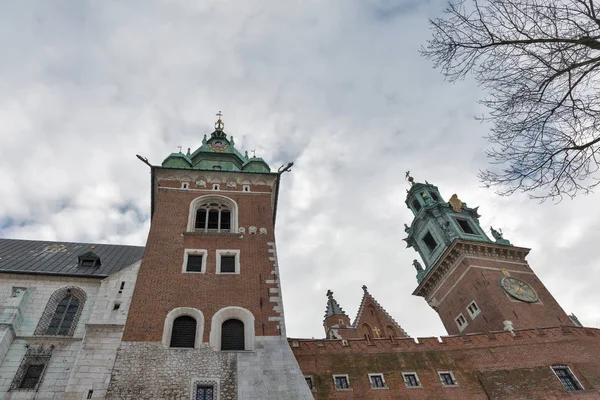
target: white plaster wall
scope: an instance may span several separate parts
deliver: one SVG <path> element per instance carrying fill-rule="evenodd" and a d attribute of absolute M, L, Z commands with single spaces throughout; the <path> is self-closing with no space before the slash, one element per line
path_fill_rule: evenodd
<path fill-rule="evenodd" d="M 255 338 L 255 352 L 237 352 L 238 400 L 313 400 L 314 398 L 308 386 L 285 337 L 279 336 L 264 336 Z"/>

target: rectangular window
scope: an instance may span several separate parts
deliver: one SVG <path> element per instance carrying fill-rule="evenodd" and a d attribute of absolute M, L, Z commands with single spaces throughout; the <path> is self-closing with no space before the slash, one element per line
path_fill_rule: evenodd
<path fill-rule="evenodd" d="M 402 373 L 405 383 L 406 387 L 417 387 L 421 386 L 416 373 Z"/>
<path fill-rule="evenodd" d="M 202 386 L 198 385 L 196 389 L 196 395 L 194 400 L 215 400 L 214 393 L 214 387 L 212 386 L 206 386 L 202 385 Z"/>
<path fill-rule="evenodd" d="M 458 224 L 464 233 L 468 234 L 472 234 L 472 235 L 476 234 L 468 220 L 464 219 L 461 219 L 457 218 L 456 220 Z"/>
<path fill-rule="evenodd" d="M 310 390 L 313 390 L 313 383 L 312 376 L 305 376 L 305 380 Z"/>
<path fill-rule="evenodd" d="M 216 210 L 212 209 L 208 211 L 208 227 L 207 225 L 208 230 L 218 230 L 219 226 L 219 210 Z"/>
<path fill-rule="evenodd" d="M 439 371 L 438 374 L 441 382 L 443 386 L 457 386 L 457 383 L 451 371 Z"/>
<path fill-rule="evenodd" d="M 334 375 L 335 390 L 336 389 L 349 389 L 349 384 L 347 375 Z"/>
<path fill-rule="evenodd" d="M 465 318 L 462 313 L 455 319 L 455 321 L 460 331 L 464 330 L 468 324 Z"/>
<path fill-rule="evenodd" d="M 221 255 L 221 267 L 220 272 L 223 273 L 234 273 L 236 272 L 235 263 L 235 255 Z"/>
<path fill-rule="evenodd" d="M 123 282 L 125 281 L 121 282 L 119 290 L 119 292 L 117 293 L 122 294 L 123 291 L 125 287 L 125 282 Z"/>
<path fill-rule="evenodd" d="M 565 365 L 555 365 L 551 367 L 560 381 L 567 390 L 568 391 L 577 391 L 584 390 L 582 386 L 571 371 L 569 367 Z"/>
<path fill-rule="evenodd" d="M 478 306 L 475 301 L 473 301 L 468 305 L 467 310 L 471 318 L 474 319 L 480 312 L 480 310 Z"/>
<path fill-rule="evenodd" d="M 384 379 L 382 374 L 369 374 L 370 384 L 371 384 L 371 388 L 384 388 L 385 384 Z"/>
<path fill-rule="evenodd" d="M 186 270 L 188 272 L 202 272 L 203 260 L 203 255 L 195 255 L 189 254 L 188 256 Z"/>
<path fill-rule="evenodd" d="M 231 227 L 231 216 L 230 211 L 226 210 L 222 210 L 221 213 L 221 226 L 220 230 L 223 231 L 230 231 Z"/>
<path fill-rule="evenodd" d="M 94 267 L 96 261 L 91 259 L 86 259 L 88 260 L 82 260 L 81 262 L 81 266 L 84 267 Z"/>
<path fill-rule="evenodd" d="M 414 201 L 413 199 L 412 205 L 415 211 L 418 213 L 422 206 L 416 198 Z"/>
<path fill-rule="evenodd" d="M 207 210 L 205 209 L 199 209 L 196 214 L 195 229 L 200 230 L 204 230 L 206 225 L 206 218 Z"/>
<path fill-rule="evenodd" d="M 433 252 L 437 246 L 438 245 L 434 238 L 431 234 L 430 232 L 427 232 L 422 239 L 425 244 L 431 253 L 432 252 Z"/>
<path fill-rule="evenodd" d="M 34 365 L 29 365 L 21 382 L 20 387 L 22 389 L 34 389 L 38 383 L 40 379 L 45 366 L 44 364 L 38 364 Z"/>

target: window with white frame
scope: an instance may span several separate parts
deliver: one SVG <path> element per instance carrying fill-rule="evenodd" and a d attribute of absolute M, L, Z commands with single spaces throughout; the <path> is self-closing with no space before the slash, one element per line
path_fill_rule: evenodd
<path fill-rule="evenodd" d="M 406 388 L 407 387 L 421 387 L 421 384 L 419 380 L 416 372 L 404 372 L 402 373 Z"/>
<path fill-rule="evenodd" d="M 335 389 L 338 390 L 346 390 L 350 389 L 349 384 L 349 380 L 348 375 L 333 375 L 334 385 Z"/>
<path fill-rule="evenodd" d="M 467 306 L 467 310 L 472 320 L 473 319 L 480 313 L 480 310 L 478 306 L 475 301 L 473 301 Z"/>
<path fill-rule="evenodd" d="M 195 227 L 195 231 L 200 232 L 231 232 L 231 211 L 228 205 L 212 201 L 201 205 L 196 212 Z"/>
<path fill-rule="evenodd" d="M 314 390 L 313 379 L 313 377 L 311 376 L 305 376 L 305 380 L 310 390 Z"/>
<path fill-rule="evenodd" d="M 246 192 L 250 192 L 250 185 L 243 185 L 243 191 Z"/>
<path fill-rule="evenodd" d="M 461 313 L 455 319 L 455 321 L 460 331 L 462 332 L 468 325 L 467 321 L 463 314 Z"/>
<path fill-rule="evenodd" d="M 372 389 L 385 388 L 386 386 L 383 374 L 379 373 L 376 373 L 372 374 L 368 374 L 370 383 Z"/>
<path fill-rule="evenodd" d="M 442 386 L 458 386 L 457 382 L 454 377 L 452 371 L 438 371 L 438 375 Z"/>
<path fill-rule="evenodd" d="M 184 257 L 182 269 L 182 272 L 189 273 L 205 273 L 206 271 L 207 250 L 203 249 L 184 249 Z"/>
<path fill-rule="evenodd" d="M 577 379 L 568 366 L 560 364 L 558 365 L 554 365 L 551 367 L 553 371 L 557 377 L 566 389 L 570 392 L 583 390 L 583 386 L 581 384 Z"/>
<path fill-rule="evenodd" d="M 216 274 L 240 274 L 240 250 L 216 250 Z"/>

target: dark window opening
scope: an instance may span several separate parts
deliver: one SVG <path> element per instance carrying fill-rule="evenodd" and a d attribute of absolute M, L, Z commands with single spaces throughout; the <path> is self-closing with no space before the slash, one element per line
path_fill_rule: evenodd
<path fill-rule="evenodd" d="M 404 378 L 406 386 L 409 387 L 415 387 L 420 386 L 419 382 L 416 375 L 414 374 L 404 374 Z"/>
<path fill-rule="evenodd" d="M 310 390 L 313 390 L 313 385 L 312 378 L 310 377 L 305 377 L 305 380 Z"/>
<path fill-rule="evenodd" d="M 197 322 L 193 317 L 189 316 L 180 316 L 173 321 L 172 333 L 171 336 L 170 347 L 179 348 L 195 348 L 196 326 Z"/>
<path fill-rule="evenodd" d="M 116 311 L 120 309 L 120 306 L 121 304 L 117 302 L 118 303 L 114 303 L 113 310 L 114 311 Z"/>
<path fill-rule="evenodd" d="M 208 222 L 207 229 L 212 230 L 217 230 L 219 227 L 219 210 L 209 210 L 208 213 Z"/>
<path fill-rule="evenodd" d="M 92 399 L 93 391 L 94 390 L 89 390 L 88 392 L 87 399 Z"/>
<path fill-rule="evenodd" d="M 235 255 L 221 255 L 221 259 L 220 270 L 221 273 L 234 273 L 236 272 L 235 263 Z"/>
<path fill-rule="evenodd" d="M 551 367 L 565 388 L 569 391 L 578 391 L 583 390 L 583 388 L 576 379 L 570 370 L 568 366 L 564 365 L 556 365 Z"/>
<path fill-rule="evenodd" d="M 231 216 L 229 211 L 227 210 L 222 210 L 221 213 L 221 230 L 230 230 L 231 226 Z"/>
<path fill-rule="evenodd" d="M 383 377 L 380 375 L 372 375 L 374 376 L 370 376 L 371 386 L 371 387 L 376 388 L 381 388 L 385 387 L 384 380 L 383 382 Z"/>
<path fill-rule="evenodd" d="M 245 350 L 244 322 L 236 319 L 229 319 L 222 324 L 221 345 L 221 350 Z"/>
<path fill-rule="evenodd" d="M 214 387 L 212 386 L 197 386 L 196 391 L 196 395 L 194 400 L 213 400 L 215 399 L 214 394 Z"/>
<path fill-rule="evenodd" d="M 195 228 L 198 229 L 205 229 L 206 221 L 206 216 L 207 210 L 205 209 L 199 209 L 198 211 L 197 209 Z"/>
<path fill-rule="evenodd" d="M 419 212 L 422 206 L 421 205 L 417 199 L 415 199 L 414 201 L 413 199 L 412 205 L 415 211 L 418 212 Z"/>
<path fill-rule="evenodd" d="M 476 233 L 471 226 L 471 225 L 468 220 L 462 219 L 456 219 L 456 220 L 464 233 L 469 234 L 476 234 Z"/>
<path fill-rule="evenodd" d="M 188 257 L 187 261 L 186 270 L 188 272 L 202 272 L 202 267 L 203 255 L 193 255 L 189 254 Z"/>
<path fill-rule="evenodd" d="M 121 294 L 123 291 L 125 287 L 125 282 L 121 282 L 120 288 L 118 293 Z"/>
<path fill-rule="evenodd" d="M 40 380 L 42 374 L 44 370 L 45 364 L 37 364 L 35 365 L 30 365 L 27 369 L 19 387 L 22 389 L 34 389 Z"/>
<path fill-rule="evenodd" d="M 431 253 L 437 246 L 438 245 L 434 238 L 431 234 L 430 232 L 427 232 L 423 238 L 423 241 Z"/>
<path fill-rule="evenodd" d="M 349 387 L 348 381 L 347 377 L 343 376 L 336 376 L 335 379 L 335 388 L 338 389 L 348 389 Z"/>
<path fill-rule="evenodd" d="M 430 192 L 430 196 L 434 201 L 439 202 L 439 198 L 435 192 Z"/>
<path fill-rule="evenodd" d="M 451 373 L 447 372 L 443 373 L 440 373 L 440 379 L 443 385 L 446 386 L 452 386 L 457 384 L 453 377 Z"/>
<path fill-rule="evenodd" d="M 195 230 L 200 231 L 231 231 L 231 211 L 224 206 L 216 203 L 212 203 L 210 204 L 206 204 L 197 210 L 195 222 Z"/>
<path fill-rule="evenodd" d="M 96 260 L 86 259 L 83 260 L 82 259 L 80 265 L 83 267 L 94 267 L 96 262 Z"/>
<path fill-rule="evenodd" d="M 71 294 L 67 294 L 58 304 L 48 327 L 45 332 L 46 335 L 68 335 L 77 314 L 79 306 L 79 300 Z"/>

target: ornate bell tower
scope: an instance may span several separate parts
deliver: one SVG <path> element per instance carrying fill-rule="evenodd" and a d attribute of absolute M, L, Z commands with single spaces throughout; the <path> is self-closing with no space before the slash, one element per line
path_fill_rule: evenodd
<path fill-rule="evenodd" d="M 233 138 L 224 132 L 224 125 L 220 114 L 213 133 L 193 152 L 171 154 L 157 167 L 140 158 L 151 167 L 152 190 L 151 209 L 151 226 L 120 348 L 117 357 L 107 398 L 271 399 L 275 400 L 284 398 L 313 399 L 287 341 L 274 232 L 280 177 L 292 164 L 273 173 L 264 159 L 238 152 Z"/>
<path fill-rule="evenodd" d="M 438 313 L 449 334 L 456 334 L 568 325 L 574 324 L 532 270 L 525 259 L 530 249 L 513 246 L 500 232 L 490 228 L 495 241 L 490 239 L 480 226 L 478 208 L 470 208 L 454 194 L 446 203 L 437 187 L 428 183 L 419 183 L 408 177 L 410 188 L 407 192 L 406 205 L 415 214 L 411 226 L 405 225 L 405 230 L 408 235 L 405 241 L 419 253 L 425 266 L 415 259 L 413 263 L 417 271 L 418 286 L 413 294 L 425 298 L 430 306 Z"/>

